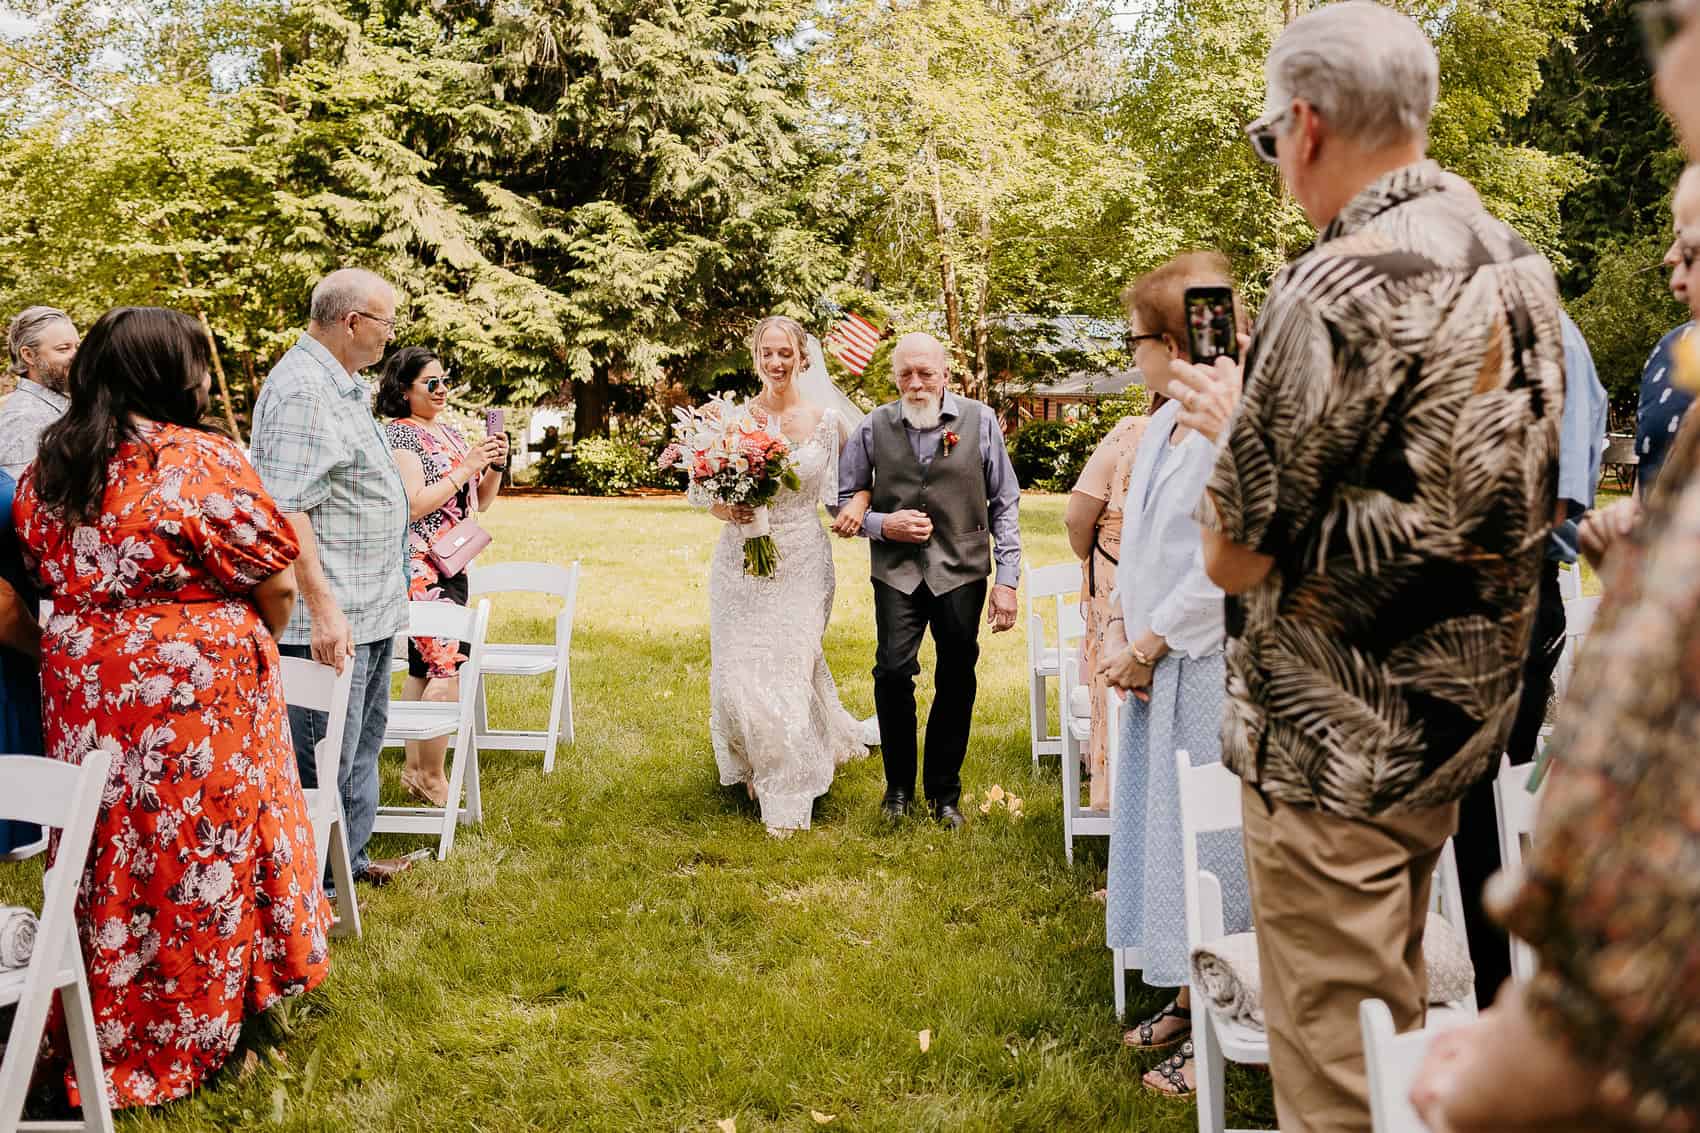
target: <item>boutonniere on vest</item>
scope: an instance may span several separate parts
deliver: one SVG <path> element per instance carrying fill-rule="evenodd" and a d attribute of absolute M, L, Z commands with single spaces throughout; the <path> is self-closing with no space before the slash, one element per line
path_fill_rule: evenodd
<path fill-rule="evenodd" d="M 951 451 L 960 440 L 959 436 L 954 432 L 946 429 L 941 436 L 941 445 L 943 454 L 948 456 Z"/>

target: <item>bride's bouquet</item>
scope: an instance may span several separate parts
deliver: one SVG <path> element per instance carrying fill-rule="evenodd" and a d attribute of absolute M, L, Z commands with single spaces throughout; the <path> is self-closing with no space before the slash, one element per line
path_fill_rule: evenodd
<path fill-rule="evenodd" d="M 680 467 L 688 474 L 693 490 L 723 505 L 754 507 L 755 517 L 748 524 L 735 524 L 744 538 L 745 571 L 755 577 L 771 577 L 779 557 L 771 535 L 767 507 L 782 486 L 799 491 L 801 484 L 789 444 L 776 422 L 766 423 L 747 406 L 717 396 L 699 408 L 675 408 L 674 441 L 661 454 L 657 464 L 663 469 Z"/>

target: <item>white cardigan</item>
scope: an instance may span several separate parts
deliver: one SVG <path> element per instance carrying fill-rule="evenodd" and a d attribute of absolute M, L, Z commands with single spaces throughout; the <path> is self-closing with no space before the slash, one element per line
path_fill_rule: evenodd
<path fill-rule="evenodd" d="M 1205 574 L 1201 530 L 1193 515 L 1216 463 L 1217 448 L 1195 431 L 1169 450 L 1157 468 L 1161 448 L 1167 446 L 1181 408 L 1172 400 L 1157 411 L 1143 432 L 1134 462 L 1124 512 L 1114 598 L 1121 603 L 1128 641 L 1134 641 L 1148 628 L 1163 638 L 1172 652 L 1196 659 L 1221 651 L 1224 639 L 1224 594 Z M 1155 470 L 1156 481 L 1146 505 L 1147 488 Z"/>

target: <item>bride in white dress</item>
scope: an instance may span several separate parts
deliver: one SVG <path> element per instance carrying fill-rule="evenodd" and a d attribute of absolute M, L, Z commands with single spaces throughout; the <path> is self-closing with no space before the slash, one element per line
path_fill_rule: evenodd
<path fill-rule="evenodd" d="M 837 765 L 867 754 L 860 723 L 844 709 L 823 653 L 823 638 L 833 604 L 836 580 L 830 543 L 818 510 L 823 503 L 837 503 L 839 450 L 853 425 L 854 406 L 827 380 L 823 364 L 814 364 L 819 348 L 796 321 L 778 316 L 762 319 L 751 338 L 752 355 L 764 388 L 751 405 L 788 437 L 801 481 L 798 492 L 783 488 L 767 510 L 779 563 L 770 578 L 745 574 L 743 540 L 735 524 L 751 519 L 751 509 L 715 504 L 708 510 L 727 523 L 713 555 L 710 578 L 710 735 L 723 786 L 745 785 L 760 807 L 763 823 L 776 835 L 809 828 L 814 800 L 830 788 Z M 804 396 L 805 385 L 817 400 Z"/>

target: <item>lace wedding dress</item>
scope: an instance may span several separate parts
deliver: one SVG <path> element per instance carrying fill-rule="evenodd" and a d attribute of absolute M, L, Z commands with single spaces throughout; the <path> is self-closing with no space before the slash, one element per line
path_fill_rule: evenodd
<path fill-rule="evenodd" d="M 866 754 L 859 723 L 843 707 L 823 653 L 823 638 L 834 600 L 835 574 L 829 539 L 817 507 L 828 498 L 836 502 L 841 418 L 829 409 L 808 440 L 793 450 L 802 483 L 800 491 L 783 490 L 769 507 L 771 533 L 780 557 L 774 575 L 763 579 L 745 574 L 742 536 L 728 523 L 713 554 L 710 577 L 710 734 L 722 785 L 753 784 L 765 825 L 775 832 L 809 828 L 814 800 L 829 789 L 837 765 Z"/>

